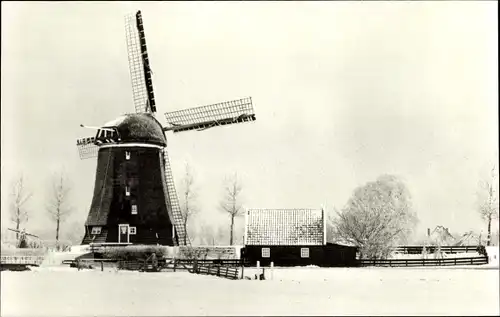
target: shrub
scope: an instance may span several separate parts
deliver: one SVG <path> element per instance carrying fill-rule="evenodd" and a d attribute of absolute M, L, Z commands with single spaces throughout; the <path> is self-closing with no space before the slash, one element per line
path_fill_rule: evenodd
<path fill-rule="evenodd" d="M 203 247 L 195 247 L 183 246 L 179 248 L 179 252 L 178 257 L 182 259 L 188 259 L 192 260 L 197 259 L 206 259 L 207 256 L 209 251 L 209 248 Z"/>
<path fill-rule="evenodd" d="M 487 256 L 487 252 L 485 246 L 483 245 L 479 245 L 476 250 L 480 255 Z"/>
<path fill-rule="evenodd" d="M 105 249 L 103 253 L 104 257 L 109 259 L 121 261 L 126 261 L 145 260 L 154 253 L 156 253 L 157 257 L 161 258 L 167 254 L 167 247 L 163 246 L 147 245 L 133 245 L 129 246 L 119 247 L 114 247 Z"/>

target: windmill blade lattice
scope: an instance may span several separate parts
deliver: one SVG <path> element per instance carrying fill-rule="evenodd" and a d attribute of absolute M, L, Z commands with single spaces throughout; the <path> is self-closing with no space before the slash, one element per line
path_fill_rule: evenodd
<path fill-rule="evenodd" d="M 178 238 L 178 244 L 182 246 L 183 245 L 190 245 L 190 241 L 185 228 L 184 220 L 180 206 L 174 182 L 173 175 L 171 168 L 170 162 L 166 148 L 164 148 L 162 152 L 163 156 L 163 166 L 167 192 L 165 195 L 167 200 L 167 204 L 170 208 L 169 212 L 172 223 L 173 222 Z"/>
<path fill-rule="evenodd" d="M 217 126 L 239 123 L 252 121 L 256 120 L 251 98 L 244 98 L 236 100 L 224 102 L 216 104 L 165 113 L 167 124 L 166 131 L 173 131 L 174 133 L 192 130 L 202 130 Z"/>
<path fill-rule="evenodd" d="M 152 87 L 151 73 L 147 51 L 141 14 L 140 11 L 135 14 L 126 15 L 125 20 L 126 38 L 130 73 L 132 88 L 134 106 L 137 113 L 148 112 L 156 112 L 153 90 Z"/>

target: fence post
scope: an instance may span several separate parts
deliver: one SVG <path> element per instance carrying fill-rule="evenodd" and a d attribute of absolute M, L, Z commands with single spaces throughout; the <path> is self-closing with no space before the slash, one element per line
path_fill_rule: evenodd
<path fill-rule="evenodd" d="M 271 265 L 270 274 L 271 280 L 273 280 L 274 272 L 274 262 L 271 262 L 270 267 Z"/>
<path fill-rule="evenodd" d="M 457 259 L 455 256 L 454 260 L 454 264 L 456 267 L 457 263 Z"/>
<path fill-rule="evenodd" d="M 260 267 L 260 261 L 258 260 L 256 264 L 257 265 L 257 269 L 261 268 Z"/>
<path fill-rule="evenodd" d="M 471 257 L 470 261 L 471 259 L 471 265 L 473 265 L 473 258 Z"/>
<path fill-rule="evenodd" d="M 174 264 L 173 271 L 176 272 L 177 263 L 177 259 L 175 257 L 174 260 Z"/>
<path fill-rule="evenodd" d="M 241 263 L 241 279 L 244 279 L 244 261 L 242 258 Z"/>
<path fill-rule="evenodd" d="M 103 261 L 101 261 L 101 271 L 103 271 Z"/>

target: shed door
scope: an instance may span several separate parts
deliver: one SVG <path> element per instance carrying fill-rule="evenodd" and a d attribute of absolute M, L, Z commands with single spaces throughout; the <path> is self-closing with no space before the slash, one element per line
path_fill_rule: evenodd
<path fill-rule="evenodd" d="M 129 243 L 129 232 L 130 234 L 129 225 L 127 224 L 120 224 L 119 227 L 119 231 L 118 242 L 121 243 Z"/>

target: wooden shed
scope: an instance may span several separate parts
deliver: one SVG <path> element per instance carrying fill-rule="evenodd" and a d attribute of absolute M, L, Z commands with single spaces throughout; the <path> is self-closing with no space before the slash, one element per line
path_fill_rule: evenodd
<path fill-rule="evenodd" d="M 261 265 L 268 266 L 273 261 L 275 266 L 305 266 L 309 265 L 324 266 L 355 266 L 357 247 L 347 246 L 327 242 L 326 235 L 326 222 L 324 210 L 304 209 L 249 209 L 246 213 L 245 236 L 245 245 L 241 252 L 241 256 L 253 266 L 259 260 Z"/>

